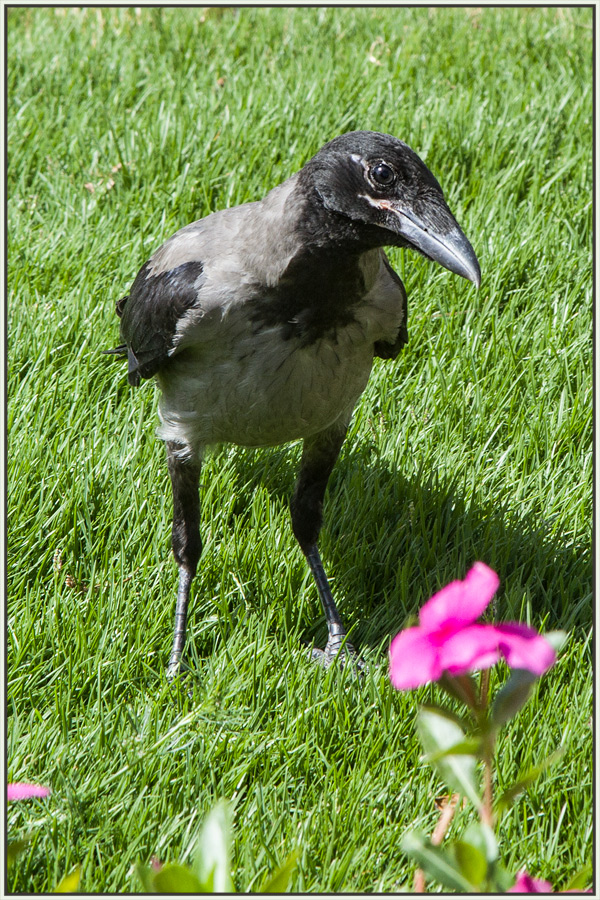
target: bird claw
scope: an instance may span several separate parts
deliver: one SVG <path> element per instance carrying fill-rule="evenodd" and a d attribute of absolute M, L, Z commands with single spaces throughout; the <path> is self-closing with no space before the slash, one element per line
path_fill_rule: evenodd
<path fill-rule="evenodd" d="M 170 664 L 167 668 L 166 673 L 166 679 L 171 685 L 180 673 L 180 667 L 178 663 L 174 665 Z"/>
<path fill-rule="evenodd" d="M 180 677 L 191 674 L 191 670 L 189 665 L 181 659 L 178 659 L 170 661 L 166 670 L 166 679 L 169 684 L 173 684 Z"/>
<path fill-rule="evenodd" d="M 311 654 L 312 660 L 325 668 L 329 668 L 336 659 L 342 669 L 348 663 L 362 675 L 367 670 L 366 665 L 363 660 L 359 658 L 354 646 L 349 641 L 345 640 L 345 635 L 330 635 L 324 651 L 318 648 L 313 648 Z"/>

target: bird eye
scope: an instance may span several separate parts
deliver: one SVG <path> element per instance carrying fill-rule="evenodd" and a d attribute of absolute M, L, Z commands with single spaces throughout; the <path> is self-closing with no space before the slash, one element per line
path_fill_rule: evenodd
<path fill-rule="evenodd" d="M 374 182 L 379 185 L 386 187 L 391 185 L 395 179 L 395 173 L 386 163 L 378 163 L 370 170 L 370 174 Z"/>

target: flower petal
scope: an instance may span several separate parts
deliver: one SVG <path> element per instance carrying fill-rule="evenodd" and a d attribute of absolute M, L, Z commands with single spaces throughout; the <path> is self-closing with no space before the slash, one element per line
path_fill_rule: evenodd
<path fill-rule="evenodd" d="M 447 639 L 439 649 L 441 668 L 451 674 L 461 674 L 471 671 L 489 668 L 499 660 L 500 656 L 499 640 L 492 625 L 469 625 Z"/>
<path fill-rule="evenodd" d="M 7 786 L 7 801 L 21 800 L 36 797 L 43 798 L 48 796 L 51 792 L 49 788 L 39 785 L 23 783 L 9 783 Z"/>
<path fill-rule="evenodd" d="M 421 609 L 419 615 L 420 624 L 427 632 L 448 628 L 456 630 L 475 621 L 487 607 L 499 585 L 499 579 L 496 573 L 482 562 L 476 562 L 463 581 L 452 581 L 433 596 Z"/>
<path fill-rule="evenodd" d="M 411 689 L 438 679 L 442 672 L 440 664 L 438 651 L 425 631 L 419 627 L 413 627 L 400 632 L 393 640 L 390 647 L 390 679 L 395 688 L 402 690 Z"/>
<path fill-rule="evenodd" d="M 498 636 L 500 650 L 510 668 L 521 669 L 526 669 L 537 675 L 541 675 L 551 667 L 556 660 L 556 652 L 549 642 L 534 629 L 522 624 L 509 622 L 495 627 Z"/>
<path fill-rule="evenodd" d="M 552 886 L 550 882 L 540 879 L 534 879 L 524 870 L 518 874 L 515 885 L 506 892 L 511 893 L 552 893 Z"/>

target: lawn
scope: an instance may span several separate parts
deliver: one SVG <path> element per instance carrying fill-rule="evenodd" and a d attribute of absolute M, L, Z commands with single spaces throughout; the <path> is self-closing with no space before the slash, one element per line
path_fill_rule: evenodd
<path fill-rule="evenodd" d="M 82 891 L 136 892 L 135 861 L 185 859 L 203 818 L 221 796 L 233 804 L 235 886 L 247 891 L 297 847 L 301 853 L 291 886 L 294 891 L 394 891 L 411 884 L 414 865 L 399 847 L 411 827 L 432 831 L 442 782 L 420 759 L 414 726 L 416 703 L 437 697 L 432 686 L 407 694 L 394 692 L 387 677 L 388 642 L 433 592 L 481 559 L 500 573 L 497 620 L 520 619 L 542 630 L 566 629 L 570 640 L 531 701 L 501 736 L 498 789 L 560 746 L 565 754 L 499 822 L 505 865 L 563 886 L 592 853 L 592 8 L 102 9 L 13 8 L 8 10 L 7 555 L 7 762 L 9 779 L 51 785 L 52 798 L 9 806 L 10 836 L 34 835 L 7 881 L 8 891 L 49 891 L 77 862 L 82 864 Z M 114 307 L 154 249 L 179 227 L 218 208 L 260 198 L 338 133 L 359 128 L 389 132 L 408 141 L 436 174 L 482 265 L 481 290 L 413 253 L 389 252 L 409 295 L 409 345 L 395 362 L 377 361 L 329 486 L 321 549 L 346 621 L 369 669 L 363 681 L 311 666 L 305 645 L 327 633 L 318 598 L 290 529 L 288 507 L 300 445 L 260 451 L 217 448 L 203 470 L 203 558 L 193 593 L 187 654 L 194 676 L 183 686 L 165 682 L 177 578 L 170 552 L 171 499 L 163 447 L 155 435 L 157 392 L 153 384 L 128 388 L 124 362 L 101 353 L 119 342 Z M 449 833 L 457 835 L 474 814 L 466 808 Z"/>

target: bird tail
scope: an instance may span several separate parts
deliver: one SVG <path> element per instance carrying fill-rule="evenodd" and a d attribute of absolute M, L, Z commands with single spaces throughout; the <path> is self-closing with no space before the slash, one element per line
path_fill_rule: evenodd
<path fill-rule="evenodd" d="M 107 354 L 121 356 L 127 356 L 127 344 L 121 344 L 115 348 L 107 350 L 102 351 L 103 354 Z"/>
<path fill-rule="evenodd" d="M 127 344 L 123 343 L 114 348 L 102 351 L 103 354 L 122 356 L 128 356 L 128 349 Z M 121 318 L 125 304 L 130 297 L 127 295 L 118 301 L 115 306 L 115 310 L 118 317 Z"/>

